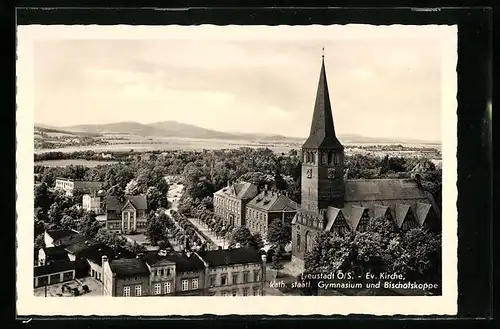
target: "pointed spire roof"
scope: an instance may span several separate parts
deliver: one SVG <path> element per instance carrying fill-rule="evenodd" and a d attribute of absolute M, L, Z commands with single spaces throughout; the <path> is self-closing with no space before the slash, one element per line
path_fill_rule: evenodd
<path fill-rule="evenodd" d="M 326 74 L 324 59 L 324 55 L 323 55 L 320 75 L 312 121 L 310 135 L 302 147 L 306 148 L 344 149 L 339 140 L 337 139 L 334 126 Z"/>

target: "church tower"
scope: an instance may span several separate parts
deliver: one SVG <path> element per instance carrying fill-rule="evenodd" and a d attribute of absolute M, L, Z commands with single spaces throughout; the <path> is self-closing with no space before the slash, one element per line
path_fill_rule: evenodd
<path fill-rule="evenodd" d="M 325 209 L 329 206 L 343 208 L 344 200 L 344 148 L 336 136 L 333 120 L 328 88 L 324 59 L 323 55 L 320 75 L 315 104 L 309 137 L 302 146 L 302 167 L 301 190 L 301 208 L 311 211 L 317 212 L 321 209 Z"/>

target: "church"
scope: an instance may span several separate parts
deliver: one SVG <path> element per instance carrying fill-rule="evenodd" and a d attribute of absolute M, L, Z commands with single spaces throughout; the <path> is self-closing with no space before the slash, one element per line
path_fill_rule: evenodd
<path fill-rule="evenodd" d="M 439 232 L 441 228 L 441 213 L 431 194 L 423 190 L 418 174 L 414 179 L 348 179 L 348 170 L 345 170 L 345 160 L 344 147 L 336 136 L 328 88 L 324 57 L 323 56 L 310 133 L 302 148 L 301 197 L 301 203 L 292 222 L 292 262 L 300 268 L 304 269 L 304 257 L 307 251 L 311 250 L 317 233 L 324 231 L 335 232 L 339 234 L 351 231 L 364 232 L 372 219 L 383 217 L 393 222 L 399 229 L 404 230 L 420 227 Z"/>

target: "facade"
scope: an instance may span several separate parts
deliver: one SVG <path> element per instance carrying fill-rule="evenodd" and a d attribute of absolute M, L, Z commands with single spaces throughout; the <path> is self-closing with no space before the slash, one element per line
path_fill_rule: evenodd
<path fill-rule="evenodd" d="M 441 230 L 441 214 L 431 195 L 423 190 L 418 177 L 414 179 L 368 179 L 350 180 L 346 178 L 344 159 L 344 148 L 336 136 L 334 127 L 324 62 L 323 58 L 310 133 L 302 148 L 302 164 L 301 193 L 302 203 L 292 222 L 292 260 L 303 269 L 304 254 L 311 249 L 316 235 L 323 230 L 340 234 L 351 231 L 364 231 L 372 218 L 385 218 L 391 221 L 400 229 L 408 229 L 416 227 L 424 227 L 434 230 Z"/>
<path fill-rule="evenodd" d="M 145 232 L 147 221 L 147 200 L 145 195 L 135 195 L 137 196 L 125 195 L 124 197 L 120 198 L 108 195 L 106 198 L 106 226 L 107 230 L 120 233 Z"/>
<path fill-rule="evenodd" d="M 263 238 L 268 237 L 268 231 L 270 223 L 275 220 L 281 220 L 285 222 L 291 223 L 299 205 L 285 195 L 277 191 L 270 191 L 266 189 L 260 193 L 247 204 L 246 211 L 246 225 L 252 233 L 255 232 L 259 232 Z"/>
<path fill-rule="evenodd" d="M 82 204 L 83 208 L 87 211 L 92 211 L 97 215 L 103 214 L 104 212 L 105 204 L 106 200 L 104 192 L 101 190 L 91 194 L 87 194 L 83 195 L 82 200 Z"/>
<path fill-rule="evenodd" d="M 150 296 L 150 272 L 145 262 L 141 258 L 126 259 L 110 260 L 105 256 L 102 257 L 103 271 L 103 295 L 107 296 L 126 297 L 133 297 Z"/>
<path fill-rule="evenodd" d="M 85 275 L 81 275 L 87 271 L 87 266 L 85 262 L 81 260 L 75 261 L 66 260 L 66 261 L 52 263 L 48 265 L 34 267 L 34 288 L 73 280 L 76 278 L 80 278 Z"/>
<path fill-rule="evenodd" d="M 38 249 L 37 266 L 42 266 L 49 265 L 53 263 L 61 262 L 69 260 L 67 252 L 64 247 L 46 247 Z"/>
<path fill-rule="evenodd" d="M 237 227 L 246 225 L 245 224 L 246 204 L 257 195 L 258 191 L 257 186 L 247 182 L 243 182 L 232 184 L 228 181 L 228 185 L 220 190 L 214 193 L 213 199 L 214 209 L 214 214 L 223 219 L 226 225 L 232 225 Z"/>
<path fill-rule="evenodd" d="M 207 251 L 199 255 L 206 265 L 206 288 L 208 296 L 256 296 L 263 295 L 266 273 L 266 259 L 261 256 L 258 251 L 252 248 L 239 248 L 235 249 L 231 249 Z"/>
<path fill-rule="evenodd" d="M 79 190 L 85 193 L 92 193 L 101 189 L 102 185 L 102 182 L 81 181 L 58 177 L 57 179 L 56 177 L 55 188 L 58 190 L 64 191 L 68 196 L 72 196 L 75 190 Z"/>

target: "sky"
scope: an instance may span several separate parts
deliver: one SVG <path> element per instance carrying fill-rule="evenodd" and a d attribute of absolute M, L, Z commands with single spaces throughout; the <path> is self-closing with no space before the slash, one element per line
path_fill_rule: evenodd
<path fill-rule="evenodd" d="M 244 27 L 233 26 L 161 27 L 153 30 L 146 27 L 57 27 L 31 27 L 18 36 L 33 39 L 33 76 L 35 123 L 55 126 L 63 126 L 131 121 L 146 123 L 172 120 L 215 130 L 275 134 L 304 138 L 309 132 L 320 70 L 323 47 L 335 128 L 338 134 L 359 134 L 372 137 L 406 138 L 434 141 L 441 141 L 443 48 L 456 46 L 455 35 L 441 33 L 441 27 L 383 27 L 359 25 L 348 26 Z"/>

